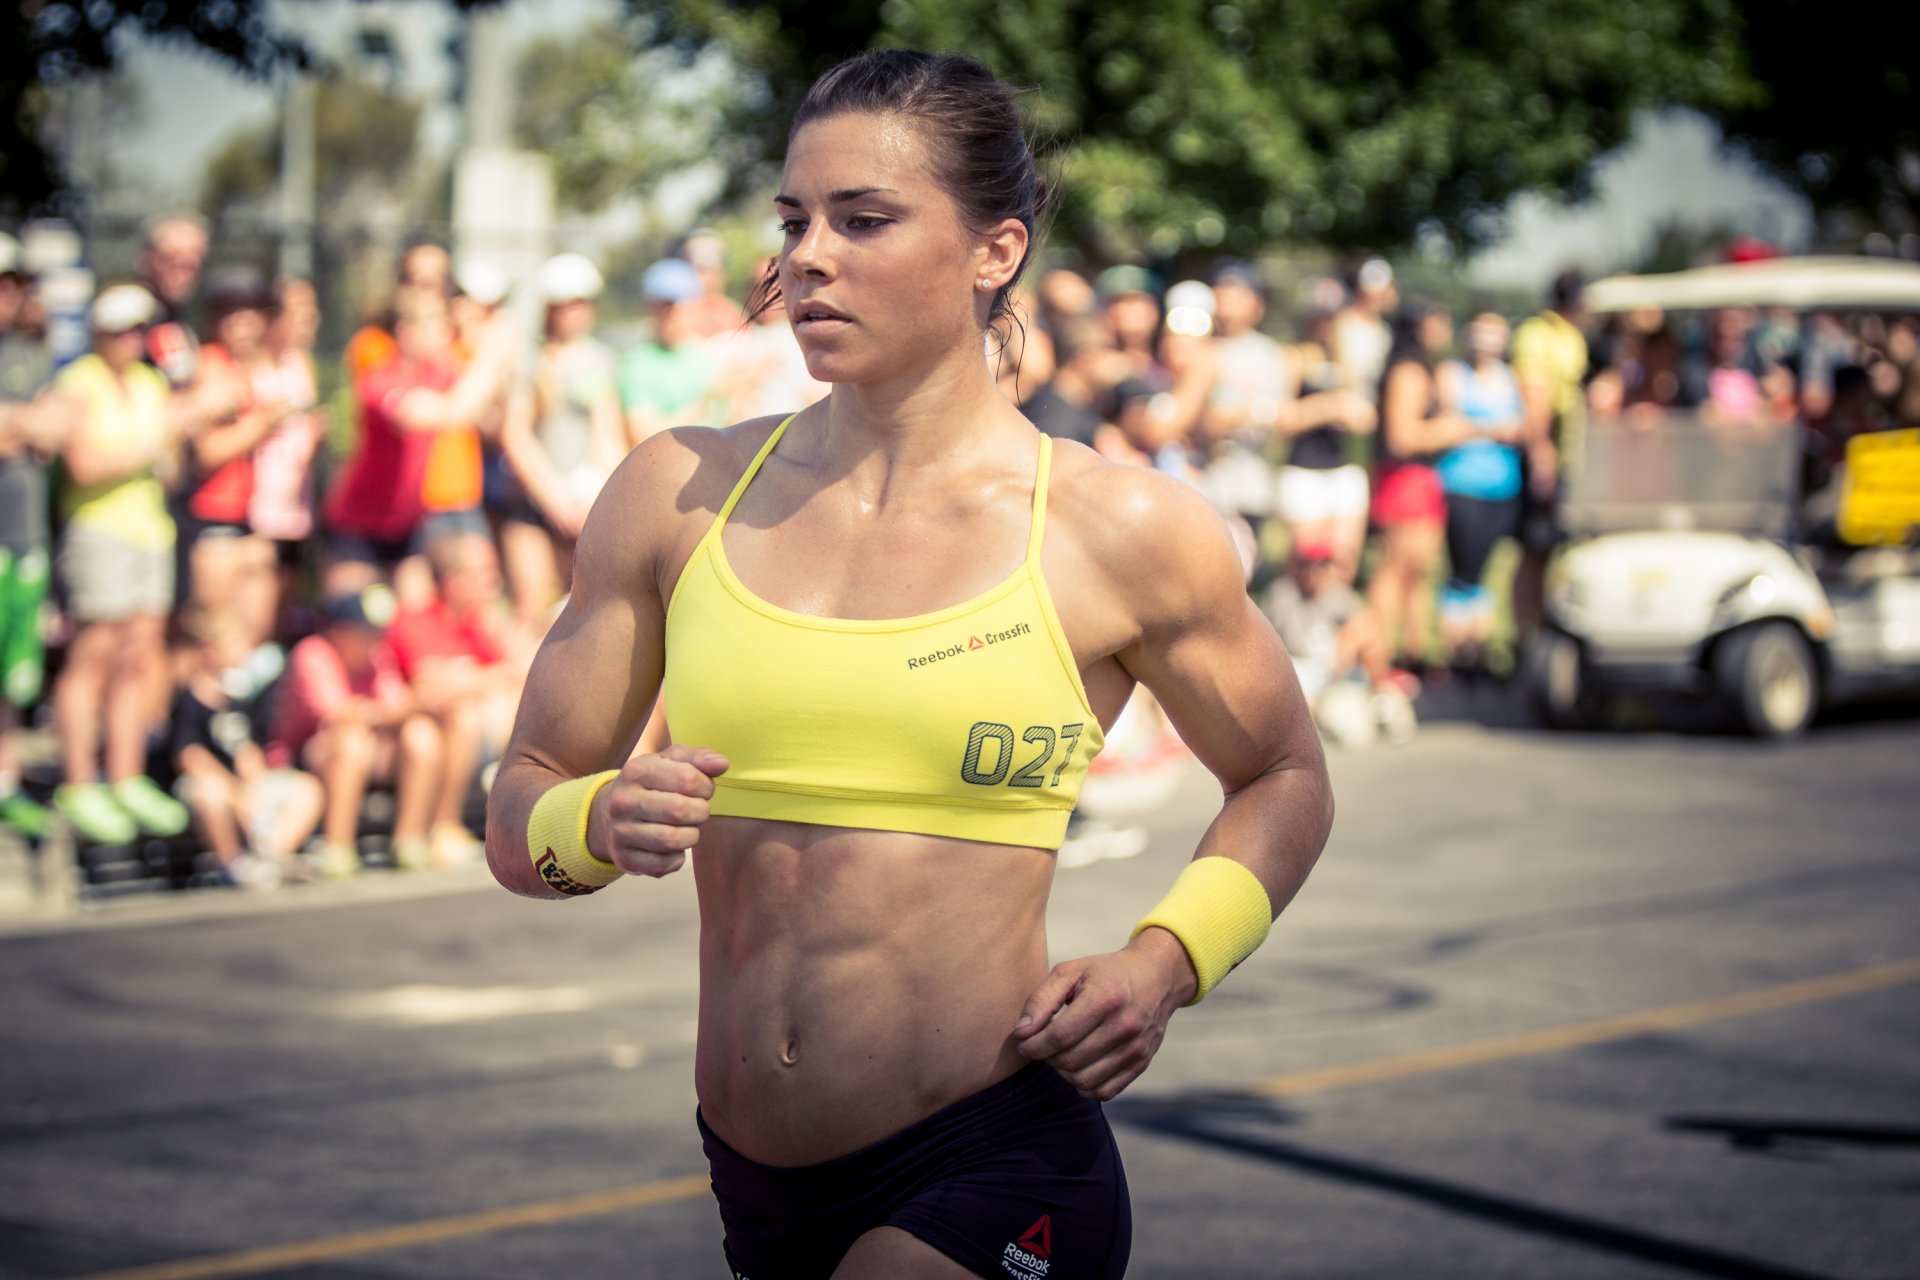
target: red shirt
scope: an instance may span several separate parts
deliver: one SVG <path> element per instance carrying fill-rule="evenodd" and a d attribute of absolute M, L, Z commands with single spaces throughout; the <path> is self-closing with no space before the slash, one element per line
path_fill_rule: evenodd
<path fill-rule="evenodd" d="M 199 520 L 212 524 L 245 525 L 254 487 L 254 466 L 250 452 L 229 460 L 200 480 L 187 501 L 188 511 Z M 251 411 L 258 403 L 250 381 L 223 346 L 210 343 L 200 351 L 201 374 L 229 379 L 245 393 L 239 409 L 243 413 Z"/>
<path fill-rule="evenodd" d="M 405 394 L 420 387 L 443 392 L 456 380 L 452 368 L 396 360 L 373 368 L 360 375 L 355 385 L 360 408 L 360 436 L 354 453 L 342 469 L 329 494 L 324 511 L 330 528 L 385 541 L 399 541 L 411 535 L 423 516 L 422 485 L 436 432 L 405 430 L 392 412 Z"/>
<path fill-rule="evenodd" d="M 444 602 L 437 599 L 426 607 L 401 611 L 395 618 L 388 632 L 387 641 L 397 659 L 401 673 L 409 680 L 417 679 L 421 664 L 440 658 L 464 658 L 483 666 L 495 665 L 505 658 L 504 652 L 477 612 L 464 618 L 456 617 Z"/>
<path fill-rule="evenodd" d="M 366 697 L 396 711 L 410 703 L 411 694 L 392 651 L 384 642 L 375 647 L 370 670 L 356 677 L 348 671 L 344 659 L 323 634 L 315 634 L 294 645 L 280 689 L 275 724 L 267 750 L 269 760 L 277 765 L 297 761 L 299 751 L 326 720 L 340 713 L 355 697 Z"/>

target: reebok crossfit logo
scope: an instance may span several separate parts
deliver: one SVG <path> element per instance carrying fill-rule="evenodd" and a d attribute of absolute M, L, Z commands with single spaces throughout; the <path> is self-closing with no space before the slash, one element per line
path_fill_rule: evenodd
<path fill-rule="evenodd" d="M 984 649 L 1032 634 L 1033 626 L 1025 621 L 1011 627 L 969 635 L 964 641 L 957 641 L 928 654 L 908 657 L 905 664 L 911 669 L 915 669 Z"/>
<path fill-rule="evenodd" d="M 1050 1270 L 1051 1240 L 1050 1215 L 1043 1215 L 1015 1241 L 1009 1242 L 1003 1251 L 1001 1266 L 1006 1273 L 1018 1280 L 1041 1280 Z"/>

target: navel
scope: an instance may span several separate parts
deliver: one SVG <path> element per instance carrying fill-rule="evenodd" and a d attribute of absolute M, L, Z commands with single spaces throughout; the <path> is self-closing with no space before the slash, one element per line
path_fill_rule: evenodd
<path fill-rule="evenodd" d="M 798 1045 L 796 1040 L 789 1040 L 781 1051 L 780 1058 L 782 1065 L 790 1067 L 796 1065 L 798 1061 Z"/>

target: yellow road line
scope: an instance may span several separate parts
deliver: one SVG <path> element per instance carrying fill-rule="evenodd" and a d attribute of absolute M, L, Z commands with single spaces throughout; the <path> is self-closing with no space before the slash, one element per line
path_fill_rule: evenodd
<path fill-rule="evenodd" d="M 543 1226 L 692 1198 L 709 1191 L 709 1175 L 702 1173 L 650 1182 L 613 1190 L 306 1241 L 95 1274 L 84 1280 L 190 1280 L 259 1275 L 305 1264 L 318 1263 L 524 1227 Z"/>
<path fill-rule="evenodd" d="M 1295 1096 L 1577 1048 L 1888 988 L 1920 981 L 1920 960 L 1912 960 L 1587 1022 L 1269 1077 L 1248 1084 L 1248 1092 L 1269 1097 Z M 602 1192 L 305 1241 L 94 1274 L 79 1280 L 196 1280 L 259 1275 L 293 1267 L 525 1227 L 543 1226 L 693 1198 L 709 1192 L 709 1176 L 703 1173 L 659 1180 Z"/>
<path fill-rule="evenodd" d="M 1562 1051 L 1865 992 L 1920 981 L 1920 959 L 1842 973 L 1582 1023 L 1576 1023 L 1398 1055 L 1282 1074 L 1251 1083 L 1250 1092 L 1267 1097 L 1295 1096 L 1498 1061 Z"/>

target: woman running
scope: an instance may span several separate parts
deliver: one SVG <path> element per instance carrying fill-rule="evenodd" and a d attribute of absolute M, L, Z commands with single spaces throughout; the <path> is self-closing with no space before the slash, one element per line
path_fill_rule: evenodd
<path fill-rule="evenodd" d="M 1055 1280 L 1122 1275 L 1131 1239 L 1125 1179 L 1101 1107 L 1146 1069 L 1176 1008 L 1194 1002 L 1255 946 L 1303 880 L 1326 838 L 1333 809 L 1323 758 L 1284 649 L 1246 595 L 1231 537 L 1200 495 L 1175 481 L 1042 436 L 998 391 L 982 343 L 1027 263 L 1047 198 L 1008 88 L 964 58 L 887 50 L 843 62 L 814 85 L 794 121 L 777 209 L 786 240 L 761 295 L 782 298 L 813 376 L 833 385 L 828 399 L 788 418 L 660 432 L 616 472 L 583 528 L 571 598 L 535 660 L 490 804 L 489 863 L 508 889 L 549 899 L 589 892 L 625 874 L 666 876 L 692 855 L 701 919 L 697 1097 L 731 1267 L 751 1279 L 1004 1276 L 1003 1262 Z M 1151 688 L 1228 798 L 1172 892 L 1114 951 L 1049 966 L 1044 914 L 1057 849 L 1088 765 L 1137 680 Z M 678 743 L 657 755 L 628 755 L 663 682 Z"/>

